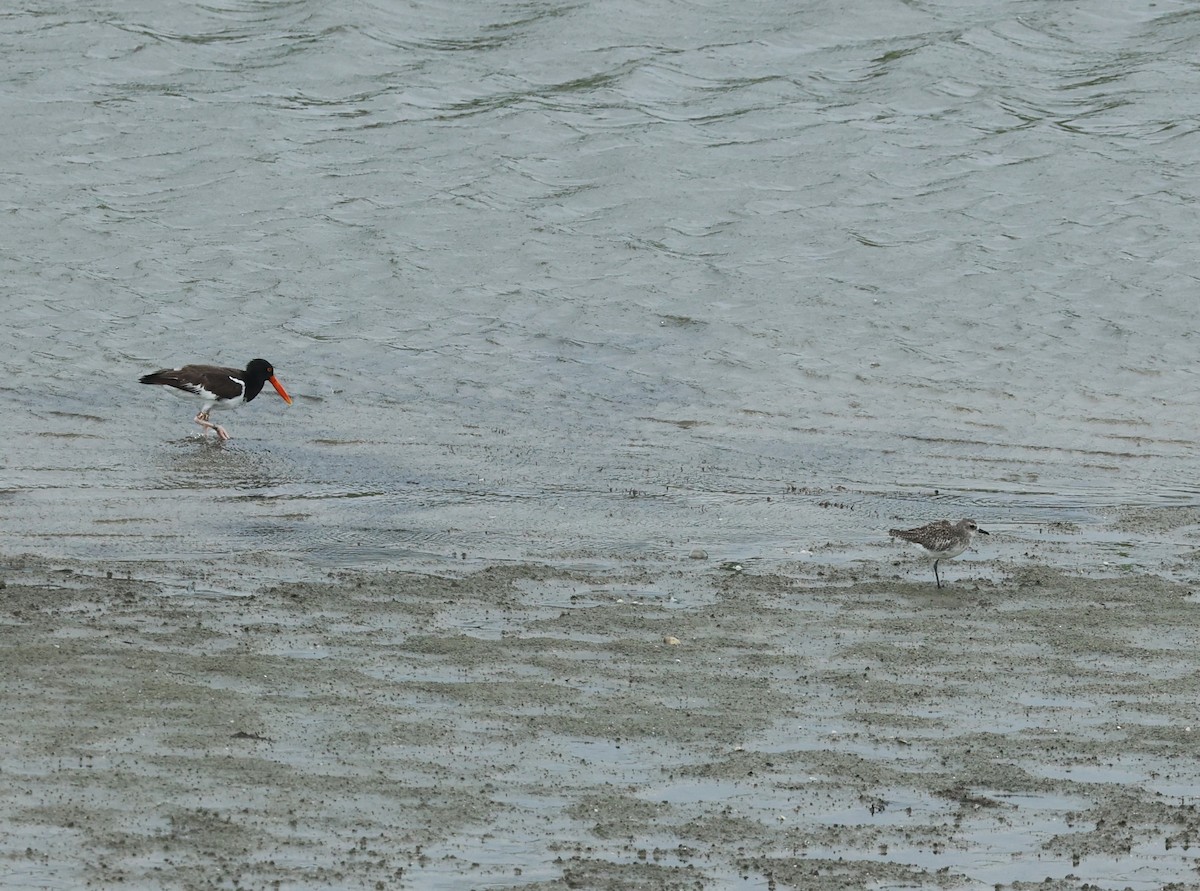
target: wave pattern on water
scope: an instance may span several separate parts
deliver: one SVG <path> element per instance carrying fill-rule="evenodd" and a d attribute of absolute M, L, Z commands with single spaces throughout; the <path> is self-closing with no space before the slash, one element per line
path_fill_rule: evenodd
<path fill-rule="evenodd" d="M 1197 92 L 1191 88 L 1198 17 L 1183 3 L 1105 10 L 1019 4 L 728 9 L 715 3 L 474 5 L 365 3 L 337 12 L 322 4 L 225 1 L 182 9 L 148 4 L 85 12 L 50 8 L 0 18 L 4 112 L 11 126 L 2 266 L 9 323 L 0 336 L 6 419 L 3 530 L 11 548 L 130 555 L 170 542 L 173 555 L 230 560 L 266 545 L 320 564 L 443 556 L 685 552 L 693 546 L 778 554 L 819 541 L 875 542 L 898 513 L 921 519 L 945 510 L 1016 522 L 1099 517 L 1114 505 L 1193 501 L 1195 401 L 1192 219 Z M 297 402 L 289 409 L 264 397 L 228 420 L 236 439 L 226 450 L 199 444 L 186 406 L 136 385 L 144 371 L 182 360 L 243 364 L 257 354 L 272 360 Z"/>

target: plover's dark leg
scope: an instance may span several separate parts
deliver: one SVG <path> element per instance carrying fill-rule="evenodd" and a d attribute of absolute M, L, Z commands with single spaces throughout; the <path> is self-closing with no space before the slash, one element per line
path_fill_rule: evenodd
<path fill-rule="evenodd" d="M 937 588 L 941 590 L 940 578 L 938 574 L 938 560 L 935 560 L 934 565 L 935 579 Z"/>

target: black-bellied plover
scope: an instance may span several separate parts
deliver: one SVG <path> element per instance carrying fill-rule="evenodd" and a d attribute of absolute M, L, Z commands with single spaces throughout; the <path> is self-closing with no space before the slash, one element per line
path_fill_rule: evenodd
<path fill-rule="evenodd" d="M 944 520 L 907 530 L 893 529 L 889 530 L 889 535 L 913 544 L 919 547 L 934 560 L 933 565 L 937 587 L 942 588 L 937 568 L 940 560 L 953 558 L 964 552 L 970 545 L 976 533 L 988 535 L 987 531 L 980 528 L 974 520 L 964 519 L 954 523 Z"/>

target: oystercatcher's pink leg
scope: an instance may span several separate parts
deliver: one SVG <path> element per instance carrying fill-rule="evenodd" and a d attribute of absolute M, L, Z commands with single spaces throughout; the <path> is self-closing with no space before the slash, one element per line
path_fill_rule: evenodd
<path fill-rule="evenodd" d="M 216 432 L 219 441 L 226 441 L 231 438 L 222 426 L 212 423 L 208 419 L 208 413 L 203 411 L 198 414 L 194 420 L 196 423 L 206 429 L 210 429 Z"/>

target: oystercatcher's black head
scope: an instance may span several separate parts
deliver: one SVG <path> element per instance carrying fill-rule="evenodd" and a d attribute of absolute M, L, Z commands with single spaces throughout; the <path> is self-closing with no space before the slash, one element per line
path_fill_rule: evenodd
<path fill-rule="evenodd" d="M 269 382 L 286 403 L 291 404 L 292 400 L 275 376 L 273 366 L 263 358 L 257 358 L 250 361 L 246 368 L 246 393 L 245 398 L 248 403 L 261 389 L 264 384 Z"/>

